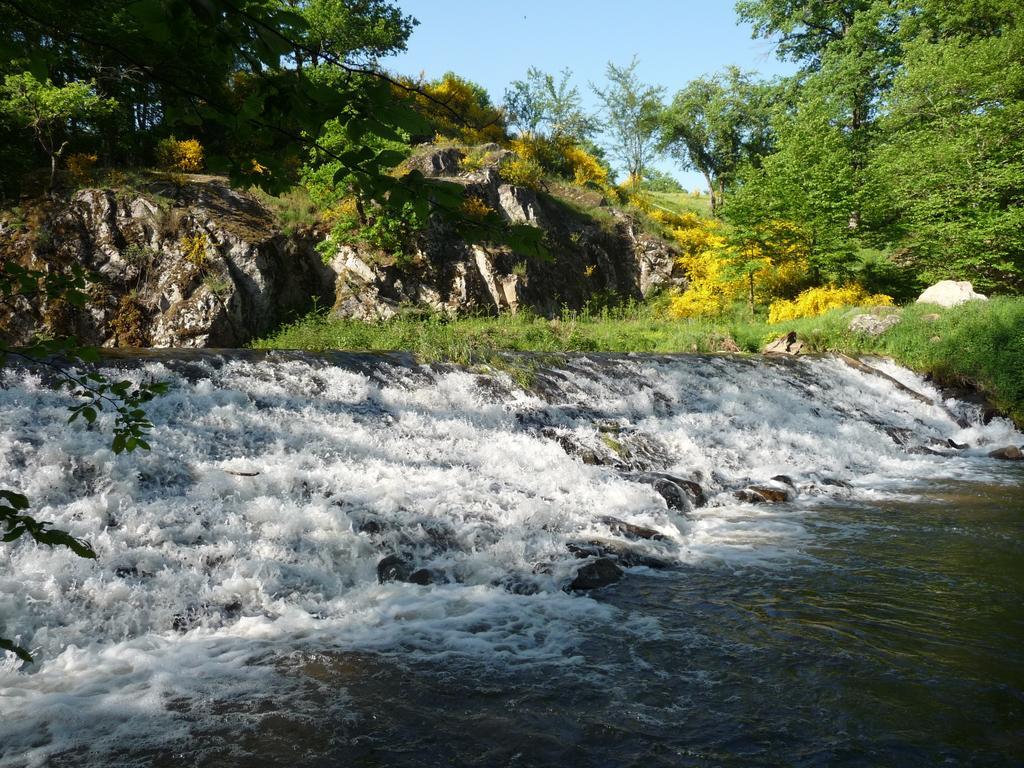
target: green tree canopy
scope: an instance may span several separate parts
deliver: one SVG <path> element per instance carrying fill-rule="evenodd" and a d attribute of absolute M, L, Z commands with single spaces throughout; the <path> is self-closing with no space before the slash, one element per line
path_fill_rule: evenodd
<path fill-rule="evenodd" d="M 607 64 L 606 74 L 608 83 L 604 89 L 591 85 L 603 107 L 602 112 L 605 122 L 605 142 L 610 155 L 620 161 L 630 180 L 640 181 L 648 164 L 659 154 L 657 148 L 659 119 L 663 108 L 662 99 L 664 92 L 663 87 L 644 84 L 637 74 L 638 60 L 635 56 L 628 66 L 618 66 L 611 62 Z"/>
<path fill-rule="evenodd" d="M 30 71 L 19 74 L 6 75 L 0 89 L 0 114 L 19 127 L 30 130 L 50 161 L 50 186 L 52 186 L 58 159 L 68 144 L 69 127 L 73 120 L 81 130 L 91 122 L 117 109 L 116 100 L 100 97 L 95 91 L 95 84 L 91 82 L 72 82 L 58 87 L 50 82 L 40 82 Z"/>
<path fill-rule="evenodd" d="M 715 213 L 741 165 L 746 162 L 758 163 L 771 147 L 770 102 L 771 89 L 733 66 L 715 76 L 697 78 L 676 94 L 672 102 L 661 115 L 660 146 L 678 160 L 684 169 L 698 171 L 704 176 L 711 194 L 711 211 Z"/>

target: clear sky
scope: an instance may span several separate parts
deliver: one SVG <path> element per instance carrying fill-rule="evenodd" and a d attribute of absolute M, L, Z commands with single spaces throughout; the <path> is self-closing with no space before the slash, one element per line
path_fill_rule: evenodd
<path fill-rule="evenodd" d="M 730 0 L 477 0 L 397 0 L 400 7 L 420 21 L 410 40 L 407 52 L 381 61 L 386 68 L 408 75 L 423 73 L 431 80 L 451 70 L 484 86 L 499 105 L 509 82 L 523 78 L 531 65 L 553 74 L 569 66 L 588 108 L 597 109 L 588 83 L 602 84 L 607 61 L 627 65 L 635 53 L 640 58 L 638 72 L 643 81 L 664 86 L 669 97 L 692 79 L 733 64 L 769 77 L 794 72 L 794 66 L 778 61 L 768 40 L 752 39 L 749 25 L 739 25 Z M 705 186 L 700 174 L 682 172 L 669 160 L 657 166 L 672 173 L 688 188 Z"/>

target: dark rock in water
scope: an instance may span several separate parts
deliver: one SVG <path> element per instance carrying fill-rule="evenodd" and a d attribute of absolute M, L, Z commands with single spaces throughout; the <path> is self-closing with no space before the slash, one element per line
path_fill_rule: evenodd
<path fill-rule="evenodd" d="M 365 533 L 369 535 L 378 534 L 382 532 L 383 526 L 378 520 L 372 519 L 368 519 L 362 521 L 356 525 L 356 531 L 359 533 Z"/>
<path fill-rule="evenodd" d="M 601 517 L 601 521 L 607 525 L 612 533 L 618 534 L 628 538 L 650 540 L 664 540 L 666 537 L 661 533 L 654 529 L 629 523 L 610 516 Z"/>
<path fill-rule="evenodd" d="M 123 566 L 115 568 L 115 576 L 119 578 L 136 578 L 139 576 L 139 572 L 137 568 L 133 566 L 131 567 Z"/>
<path fill-rule="evenodd" d="M 907 453 L 914 455 L 946 456 L 949 454 L 935 450 L 926 446 L 914 446 L 907 449 Z"/>
<path fill-rule="evenodd" d="M 735 492 L 734 496 L 741 501 L 757 504 L 758 503 L 776 503 L 785 502 L 791 500 L 795 494 L 791 488 L 782 487 L 781 483 L 775 486 L 763 485 L 751 486 L 745 489 Z"/>
<path fill-rule="evenodd" d="M 796 488 L 795 482 L 789 476 L 785 475 L 778 475 L 771 478 L 772 480 L 789 486 L 794 489 Z"/>
<path fill-rule="evenodd" d="M 222 610 L 225 617 L 230 618 L 236 617 L 241 613 L 242 607 L 242 603 L 239 601 L 234 601 L 224 606 Z"/>
<path fill-rule="evenodd" d="M 424 567 L 411 573 L 407 580 L 411 583 L 424 586 L 429 585 L 434 583 L 434 576 L 432 572 Z"/>
<path fill-rule="evenodd" d="M 652 486 L 665 500 L 669 508 L 684 512 L 688 512 L 691 506 L 698 507 L 703 506 L 708 501 L 701 486 L 694 481 L 666 473 L 656 472 L 645 472 L 633 474 L 628 476 L 632 480 Z"/>
<path fill-rule="evenodd" d="M 405 582 L 409 581 L 412 573 L 412 568 L 402 557 L 396 554 L 392 554 L 387 556 L 378 563 L 377 568 L 378 579 L 381 584 L 393 581 L 400 581 Z"/>
<path fill-rule="evenodd" d="M 946 443 L 948 446 L 957 450 L 965 450 L 970 446 L 967 444 L 961 444 L 951 439 L 947 439 Z"/>
<path fill-rule="evenodd" d="M 641 566 L 657 570 L 662 570 L 672 567 L 672 563 L 666 560 L 649 555 L 624 542 L 604 539 L 595 539 L 584 542 L 569 542 L 566 546 L 569 551 L 577 557 L 583 559 L 592 557 L 613 559 L 617 563 L 625 568 Z"/>
<path fill-rule="evenodd" d="M 820 481 L 822 485 L 845 488 L 846 489 L 852 489 L 853 486 L 849 483 L 835 478 L 824 478 Z"/>
<path fill-rule="evenodd" d="M 734 496 L 738 501 L 754 504 L 765 503 L 767 499 L 752 489 L 745 489 L 734 492 Z"/>
<path fill-rule="evenodd" d="M 623 576 L 623 570 L 612 560 L 608 558 L 599 558 L 582 566 L 577 572 L 569 587 L 570 591 L 582 591 L 600 588 L 617 582 Z"/>
<path fill-rule="evenodd" d="M 545 427 L 540 432 L 542 436 L 557 442 L 567 455 L 578 457 L 584 464 L 593 465 L 599 465 L 604 463 L 593 450 L 571 435 L 562 432 L 552 427 Z"/>
<path fill-rule="evenodd" d="M 989 452 L 988 457 L 1001 460 L 1019 461 L 1024 460 L 1024 451 L 1017 447 L 1012 445 Z"/>

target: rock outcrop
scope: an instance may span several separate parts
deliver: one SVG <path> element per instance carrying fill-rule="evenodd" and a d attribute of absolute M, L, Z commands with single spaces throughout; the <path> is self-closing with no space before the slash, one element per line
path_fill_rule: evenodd
<path fill-rule="evenodd" d="M 442 220 L 432 221 L 411 258 L 400 263 L 365 248 L 339 244 L 330 267 L 338 274 L 334 316 L 368 320 L 389 319 L 404 305 L 446 314 L 514 312 L 527 307 L 540 314 L 554 317 L 565 307 L 582 309 L 593 297 L 604 296 L 640 300 L 660 288 L 685 287 L 685 279 L 677 263 L 678 252 L 673 245 L 642 231 L 630 216 L 611 207 L 602 207 L 600 221 L 555 196 L 502 182 L 498 169 L 501 151 L 487 153 L 494 162 L 476 171 L 455 173 L 454 165 L 461 155 L 457 150 L 441 149 L 416 156 L 412 166 L 428 177 L 444 177 L 447 182 L 461 184 L 467 193 L 511 223 L 541 228 L 551 259 L 526 258 L 506 248 L 464 243 Z"/>
<path fill-rule="evenodd" d="M 639 300 L 659 288 L 685 285 L 673 246 L 641 230 L 627 213 L 605 207 L 596 219 L 554 196 L 503 182 L 497 168 L 506 152 L 495 145 L 477 148 L 488 161 L 472 173 L 460 170 L 465 153 L 453 147 L 418 152 L 409 163 L 424 175 L 454 183 L 510 223 L 540 228 L 551 259 L 529 259 L 508 248 L 465 243 L 452 223 L 435 216 L 420 234 L 415 251 L 396 259 L 365 246 L 339 245 L 325 265 L 322 241 L 329 236 L 315 229 L 286 235 L 275 218 L 255 197 L 232 189 L 216 177 L 154 178 L 134 189 L 82 189 L 66 199 L 41 202 L 33 226 L 0 226 L 0 256 L 34 268 L 57 269 L 80 265 L 92 276 L 91 301 L 82 309 L 44 300 L 27 301 L 0 316 L 0 329 L 7 344 L 25 344 L 40 332 L 73 337 L 88 345 L 127 347 L 239 347 L 318 306 L 332 307 L 334 316 L 372 321 L 389 319 L 404 307 L 448 314 L 514 312 L 523 307 L 553 317 L 566 307 L 580 309 L 595 297 Z"/>
<path fill-rule="evenodd" d="M 867 313 L 854 315 L 848 326 L 850 331 L 861 333 L 871 336 L 879 336 L 901 322 L 902 316 L 897 312 L 890 312 L 878 314 Z"/>
<path fill-rule="evenodd" d="M 282 234 L 271 214 L 252 197 L 232 190 L 217 180 L 208 178 L 182 186 L 156 181 L 137 191 L 88 189 L 75 192 L 66 202 L 51 202 L 38 229 L 11 230 L 3 240 L 3 256 L 40 270 L 79 265 L 90 273 L 90 300 L 83 310 L 58 302 L 27 302 L 0 319 L 7 343 L 24 344 L 40 331 L 72 336 L 89 345 L 131 347 L 236 347 L 272 330 L 281 322 L 309 311 L 316 299 L 322 304 L 332 301 L 334 277 L 314 250 L 315 240 Z"/>

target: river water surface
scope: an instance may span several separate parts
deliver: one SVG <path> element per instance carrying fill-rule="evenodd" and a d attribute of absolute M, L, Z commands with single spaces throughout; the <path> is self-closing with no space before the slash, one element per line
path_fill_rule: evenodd
<path fill-rule="evenodd" d="M 166 379 L 172 390 L 149 408 L 155 427 L 151 453 L 115 456 L 109 449 L 109 425 L 66 427 L 68 399 L 32 370 L 8 369 L 0 393 L 0 465 L 5 484 L 29 494 L 35 514 L 90 540 L 101 557 L 92 562 L 22 541 L 0 548 L 0 635 L 16 638 L 38 658 L 34 665 L 0 661 L 0 766 L 494 766 L 729 766 L 1024 765 L 1024 466 L 987 458 L 988 450 L 1024 441 L 1004 419 L 982 426 L 974 407 L 949 400 L 907 370 L 879 361 L 878 368 L 933 401 L 926 404 L 888 378 L 851 369 L 839 361 L 712 357 L 579 356 L 511 359 L 525 390 L 504 373 L 420 366 L 401 356 L 206 353 L 118 363 L 126 376 Z M 605 556 L 626 567 L 619 582 L 589 592 L 569 590 L 578 570 Z M 707 499 L 666 497 L 650 472 L 697 482 Z M 378 564 L 390 555 L 426 584 L 379 580 Z M 753 504 L 735 496 L 752 485 L 786 491 L 789 501 Z"/>

